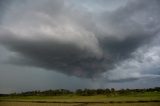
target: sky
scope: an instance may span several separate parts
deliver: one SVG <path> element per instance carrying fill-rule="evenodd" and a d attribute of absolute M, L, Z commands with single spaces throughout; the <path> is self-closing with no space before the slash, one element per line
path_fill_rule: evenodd
<path fill-rule="evenodd" d="M 125 88 L 147 88 L 160 86 L 160 0 L 0 0 L 0 93 L 9 93 L 33 90 L 64 89 L 72 90 L 88 88 L 92 89 L 103 88 L 114 88 L 118 89 Z"/>

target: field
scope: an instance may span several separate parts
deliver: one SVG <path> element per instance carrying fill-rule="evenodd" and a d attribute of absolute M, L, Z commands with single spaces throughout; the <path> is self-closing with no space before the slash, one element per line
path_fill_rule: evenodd
<path fill-rule="evenodd" d="M 104 95 L 88 96 L 67 95 L 61 96 L 14 96 L 0 97 L 0 106 L 160 106 L 160 93 L 154 92 L 150 93 L 148 92 L 146 93 L 139 94 L 120 96 L 108 96 Z"/>
<path fill-rule="evenodd" d="M 20 102 L 0 102 L 0 106 L 159 106 L 160 104 L 158 103 L 34 103 Z"/>

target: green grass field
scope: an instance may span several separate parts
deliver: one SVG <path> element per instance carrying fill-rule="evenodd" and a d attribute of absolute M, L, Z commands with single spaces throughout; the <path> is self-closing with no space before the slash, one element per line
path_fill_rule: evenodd
<path fill-rule="evenodd" d="M 0 102 L 0 106 L 159 106 L 160 104 L 158 103 L 106 103 L 108 104 L 104 103 L 87 103 L 89 104 L 85 103 L 33 103 L 19 102 Z"/>
<path fill-rule="evenodd" d="M 108 96 L 104 95 L 88 96 L 78 96 L 74 95 L 58 96 L 12 96 L 4 97 L 0 97 L 0 101 L 38 101 L 55 102 L 102 102 L 119 101 L 153 101 L 151 100 L 159 101 L 160 99 L 160 93 L 154 92 L 145 92 L 147 93 L 142 93 L 129 95 L 119 96 Z"/>
<path fill-rule="evenodd" d="M 74 95 L 58 96 L 16 96 L 0 97 L 0 106 L 160 106 L 160 93 L 154 92 L 149 92 L 145 93 L 142 93 L 129 95 L 119 96 L 108 96 L 104 95 L 88 96 L 78 96 Z"/>

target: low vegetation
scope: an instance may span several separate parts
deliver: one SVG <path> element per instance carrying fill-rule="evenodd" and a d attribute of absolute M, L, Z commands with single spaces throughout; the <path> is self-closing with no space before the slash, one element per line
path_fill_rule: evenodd
<path fill-rule="evenodd" d="M 111 103 L 107 104 L 103 103 L 33 103 L 19 102 L 0 102 L 0 106 L 159 106 L 159 103 Z"/>
<path fill-rule="evenodd" d="M 127 89 L 115 90 L 114 88 L 108 89 L 79 89 L 75 91 L 71 91 L 63 89 L 52 90 L 40 91 L 33 91 L 17 93 L 7 94 L 1 94 L 0 97 L 0 106 L 10 106 L 12 103 L 12 106 L 28 106 L 27 104 L 33 104 L 29 106 L 106 106 L 107 103 L 107 106 L 149 106 L 159 106 L 160 104 L 160 87 L 154 87 L 156 88 L 140 89 Z"/>
<path fill-rule="evenodd" d="M 107 96 L 120 96 L 133 95 L 135 96 L 141 94 L 149 95 L 154 93 L 160 93 L 160 87 L 154 87 L 156 88 L 140 89 L 125 89 L 115 90 L 114 88 L 108 89 L 109 88 L 105 89 L 77 89 L 76 91 L 72 91 L 64 89 L 50 90 L 42 91 L 38 90 L 25 92 L 18 93 L 6 94 L 7 95 L 3 94 L 0 94 L 0 97 L 9 96 L 58 96 L 71 95 L 86 96 L 104 95 Z"/>

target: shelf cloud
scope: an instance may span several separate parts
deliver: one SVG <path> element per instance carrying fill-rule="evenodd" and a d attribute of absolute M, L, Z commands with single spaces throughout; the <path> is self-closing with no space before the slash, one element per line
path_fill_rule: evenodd
<path fill-rule="evenodd" d="M 72 0 L 68 1 L 64 0 L 31 0 L 23 1 L 19 0 L 9 1 L 7 0 L 7 4 L 2 2 L 0 5 L 2 17 L 0 15 L 0 45 L 15 53 L 12 57 L 7 60 L 9 64 L 30 66 L 42 68 L 47 70 L 56 71 L 71 76 L 75 76 L 83 78 L 96 78 L 102 76 L 111 81 L 116 81 L 136 79 L 149 77 L 149 76 L 153 77 L 155 74 L 150 72 L 146 73 L 146 69 L 142 68 L 148 64 L 148 69 L 152 69 L 155 65 L 158 69 L 158 62 L 160 62 L 160 45 L 158 42 L 160 39 L 160 0 L 138 0 L 128 1 L 125 5 L 117 7 L 117 9 L 109 10 L 102 6 L 103 10 L 98 7 L 92 8 L 90 7 L 86 8 L 86 5 L 82 5 L 84 1 L 77 1 L 79 4 Z M 105 0 L 103 1 L 97 5 L 102 5 Z M 154 76 L 159 76 L 159 73 Z"/>

